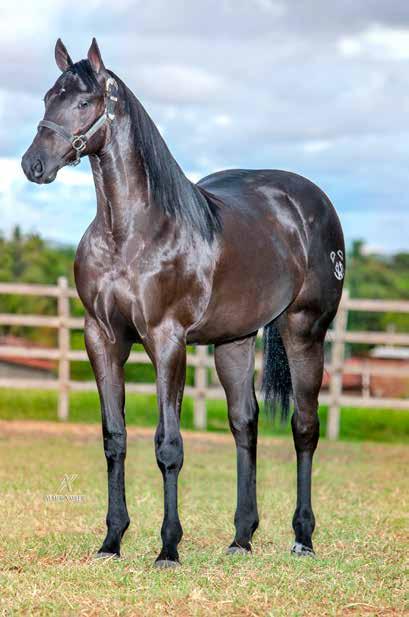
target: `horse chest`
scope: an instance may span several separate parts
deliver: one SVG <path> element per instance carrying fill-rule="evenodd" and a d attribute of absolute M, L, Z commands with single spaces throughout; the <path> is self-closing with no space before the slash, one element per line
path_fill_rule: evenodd
<path fill-rule="evenodd" d="M 112 299 L 116 308 L 125 320 L 136 328 L 141 336 L 147 331 L 143 314 L 144 313 L 142 304 L 140 280 L 138 269 L 130 267 L 118 262 L 113 270 L 111 274 L 112 280 Z"/>
<path fill-rule="evenodd" d="M 77 282 L 80 294 L 87 309 L 108 332 L 115 328 L 115 322 L 118 317 L 134 328 L 143 339 L 149 329 L 157 327 L 165 317 L 169 315 L 187 329 L 201 317 L 208 302 L 210 292 L 208 271 L 212 266 L 209 257 L 202 266 L 196 254 L 187 255 L 177 251 L 152 251 L 141 242 L 137 250 L 126 251 L 126 246 L 121 250 L 116 246 L 109 246 L 101 236 L 98 241 L 95 233 L 90 240 L 81 250 L 77 266 Z"/>
<path fill-rule="evenodd" d="M 144 322 L 139 281 L 140 277 L 138 269 L 135 264 L 131 267 L 126 265 L 121 259 L 111 256 L 109 267 L 98 267 L 99 261 L 89 256 L 81 261 L 81 265 L 76 268 L 77 287 L 81 298 L 89 314 L 95 318 L 106 333 L 112 334 L 115 328 L 114 323 L 118 321 L 118 317 L 122 318 L 142 336 L 146 330 Z"/>

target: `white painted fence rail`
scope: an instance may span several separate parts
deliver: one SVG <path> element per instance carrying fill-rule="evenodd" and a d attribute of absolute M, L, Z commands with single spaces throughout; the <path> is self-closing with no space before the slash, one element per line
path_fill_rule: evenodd
<path fill-rule="evenodd" d="M 0 357 L 19 357 L 58 360 L 58 378 L 41 379 L 0 378 L 0 387 L 23 389 L 49 389 L 58 391 L 58 416 L 61 421 L 69 418 L 69 392 L 96 390 L 95 382 L 74 381 L 70 379 L 70 362 L 75 361 L 89 361 L 86 351 L 70 350 L 70 330 L 83 328 L 83 318 L 70 317 L 70 299 L 78 298 L 76 290 L 69 288 L 66 277 L 60 277 L 57 286 L 4 283 L 0 283 L 0 294 L 30 295 L 55 297 L 57 301 L 57 316 L 11 314 L 0 314 L 0 325 L 54 328 L 58 330 L 58 348 L 43 348 L 0 346 Z M 345 371 L 344 362 L 345 343 L 359 343 L 393 345 L 409 345 L 409 334 L 404 333 L 347 331 L 348 313 L 352 311 L 391 312 L 409 313 L 409 301 L 392 300 L 350 299 L 347 290 L 343 296 L 337 316 L 327 338 L 331 345 L 331 363 L 325 367 L 330 376 L 329 392 L 320 395 L 320 403 L 329 405 L 327 436 L 331 439 L 337 439 L 339 434 L 341 407 L 346 406 L 381 408 L 409 409 L 409 399 L 372 397 L 367 394 L 360 396 L 345 395 L 342 390 L 342 378 Z M 223 388 L 208 383 L 209 370 L 214 367 L 213 358 L 206 347 L 196 347 L 196 353 L 187 353 L 187 365 L 195 368 L 195 386 L 186 386 L 184 393 L 194 399 L 194 424 L 196 428 L 205 429 L 207 424 L 206 411 L 206 399 L 224 399 Z M 409 367 L 378 367 L 367 364 L 364 360 L 348 368 L 348 373 L 401 377 L 409 377 Z M 126 383 L 127 392 L 146 394 L 156 394 L 156 386 L 152 383 Z M 129 363 L 149 364 L 150 360 L 145 352 L 131 352 Z M 262 357 L 259 351 L 256 356 L 256 370 L 262 370 Z"/>

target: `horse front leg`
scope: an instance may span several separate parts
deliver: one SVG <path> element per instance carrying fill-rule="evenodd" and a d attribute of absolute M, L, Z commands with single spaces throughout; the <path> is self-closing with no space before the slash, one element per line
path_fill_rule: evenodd
<path fill-rule="evenodd" d="M 96 557 L 120 556 L 120 543 L 123 535 L 129 525 L 130 521 L 127 510 L 125 494 L 124 464 L 126 453 L 126 434 L 124 412 L 124 406 L 125 400 L 123 367 L 129 355 L 132 343 L 119 328 L 116 334 L 116 340 L 113 344 L 109 342 L 97 323 L 93 318 L 87 316 L 85 322 L 85 339 L 87 351 L 93 368 L 100 398 L 104 448 L 107 463 L 108 483 L 108 511 L 106 519 L 107 529 L 107 535 Z"/>
<path fill-rule="evenodd" d="M 183 334 L 177 335 L 172 327 L 172 331 L 159 330 L 154 333 L 148 344 L 148 349 L 156 368 L 159 415 L 159 421 L 155 436 L 155 447 L 157 463 L 162 473 L 164 490 L 164 516 L 161 530 L 162 548 L 155 562 L 156 567 L 175 567 L 180 562 L 177 548 L 183 534 L 178 513 L 178 476 L 183 464 L 183 443 L 180 431 L 180 413 L 185 381 L 186 365 L 186 347 Z"/>

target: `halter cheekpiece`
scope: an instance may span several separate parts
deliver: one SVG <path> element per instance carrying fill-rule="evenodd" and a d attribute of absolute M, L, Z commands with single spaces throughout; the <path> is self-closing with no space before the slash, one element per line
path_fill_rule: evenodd
<path fill-rule="evenodd" d="M 84 134 L 76 135 L 68 133 L 63 126 L 57 124 L 51 121 L 45 120 L 40 121 L 38 128 L 45 127 L 55 132 L 70 143 L 76 154 L 75 160 L 67 164 L 75 166 L 80 163 L 81 152 L 85 149 L 90 138 L 103 126 L 108 122 L 112 122 L 115 117 L 115 108 L 118 98 L 118 85 L 116 81 L 113 77 L 109 77 L 106 81 L 105 88 L 105 95 L 106 103 L 104 112 L 91 126 Z"/>

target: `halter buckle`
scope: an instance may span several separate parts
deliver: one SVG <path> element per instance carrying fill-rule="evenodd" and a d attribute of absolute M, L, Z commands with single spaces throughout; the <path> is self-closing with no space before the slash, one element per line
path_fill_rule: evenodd
<path fill-rule="evenodd" d="M 83 134 L 78 136 L 74 136 L 71 142 L 72 148 L 78 152 L 76 153 L 79 153 L 86 148 L 87 142 L 86 138 Z"/>

